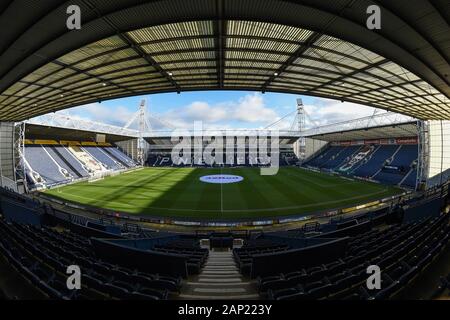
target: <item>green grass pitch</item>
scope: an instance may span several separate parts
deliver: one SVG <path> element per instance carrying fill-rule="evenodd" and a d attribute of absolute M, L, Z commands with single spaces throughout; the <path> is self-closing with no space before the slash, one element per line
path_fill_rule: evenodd
<path fill-rule="evenodd" d="M 317 211 L 349 206 L 401 193 L 399 189 L 369 182 L 353 181 L 334 176 L 308 171 L 293 167 L 282 167 L 276 176 L 262 176 L 258 168 L 146 168 L 92 182 L 82 182 L 49 190 L 44 193 L 54 197 L 84 204 L 132 214 L 137 214 L 145 216 L 202 218 L 223 220 L 241 218 L 257 219 L 255 218 L 310 214 Z M 242 176 L 245 180 L 232 184 L 212 184 L 201 182 L 199 177 L 213 174 L 230 174 Z"/>

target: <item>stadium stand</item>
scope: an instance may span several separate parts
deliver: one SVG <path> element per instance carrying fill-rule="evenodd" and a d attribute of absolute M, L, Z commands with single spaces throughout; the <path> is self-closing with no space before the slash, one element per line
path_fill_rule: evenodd
<path fill-rule="evenodd" d="M 326 224 L 314 223 L 306 224 L 301 228 L 288 231 L 235 235 L 245 238 L 242 247 L 233 249 L 232 254 L 238 270 L 246 277 L 255 279 L 261 298 L 282 300 L 313 299 L 387 299 L 405 287 L 431 263 L 446 247 L 450 235 L 449 214 L 440 213 L 446 201 L 435 195 L 405 202 L 403 217 L 395 207 L 381 208 L 367 213 L 333 218 Z M 95 219 L 68 213 L 7 190 L 1 189 L 1 206 L 0 231 L 4 235 L 0 240 L 0 252 L 19 273 L 29 281 L 47 297 L 57 299 L 176 299 L 185 284 L 183 278 L 189 279 L 200 272 L 209 259 L 209 250 L 200 246 L 199 239 L 221 236 L 214 233 L 207 235 L 185 235 L 147 230 L 133 224 L 118 225 L 107 219 Z M 374 263 L 383 268 L 383 290 L 368 291 L 362 284 L 367 278 L 366 267 Z M 74 291 L 66 289 L 64 277 L 67 265 L 80 265 L 83 269 L 82 289 Z M 221 235 L 232 239 L 233 233 Z"/>
<path fill-rule="evenodd" d="M 89 239 L 71 231 L 58 232 L 48 227 L 35 227 L 14 223 L 7 223 L 1 218 L 0 227 L 6 236 L 2 241 L 2 250 L 13 263 L 17 267 L 23 270 L 26 276 L 52 298 L 86 298 L 93 297 L 93 291 L 104 295 L 122 299 L 128 297 L 133 298 L 166 299 L 169 291 L 178 291 L 182 279 L 174 277 L 143 273 L 136 270 L 129 270 L 117 265 L 112 265 L 95 258 Z M 69 293 L 65 285 L 61 285 L 61 277 L 65 272 L 66 266 L 75 264 L 82 266 L 85 271 L 84 277 L 87 286 L 81 292 L 73 291 Z"/>
<path fill-rule="evenodd" d="M 147 159 L 146 164 L 151 167 L 174 167 L 172 166 L 180 167 L 189 166 L 202 167 L 207 166 L 203 161 L 196 163 L 193 155 L 191 159 L 191 164 L 187 164 L 187 160 L 180 161 L 180 163 L 173 163 L 171 155 L 172 154 L 162 153 L 155 152 L 157 153 L 150 153 Z M 256 167 L 264 165 L 258 157 L 247 153 L 241 157 L 234 153 L 234 164 L 225 164 L 224 166 L 238 167 L 239 166 L 251 167 L 255 166 Z M 279 157 L 279 166 L 291 166 L 296 165 L 299 161 L 298 157 L 292 152 L 280 152 Z M 213 166 L 223 166 L 216 164 Z"/>
<path fill-rule="evenodd" d="M 392 159 L 388 159 L 387 162 L 379 172 L 373 176 L 373 179 L 389 184 L 399 184 L 406 176 L 412 169 L 412 164 L 418 157 L 417 145 L 408 145 L 406 146 L 400 146 L 396 153 L 393 155 Z"/>
<path fill-rule="evenodd" d="M 356 169 L 357 166 L 361 165 L 362 161 L 368 157 L 376 148 L 373 146 L 364 146 L 366 147 L 361 147 L 358 151 L 353 154 L 349 160 L 345 162 L 342 166 L 338 167 L 339 172 L 348 172 L 352 170 Z"/>
<path fill-rule="evenodd" d="M 88 153 L 84 151 L 81 146 L 69 145 L 68 149 L 87 169 L 90 173 L 100 172 L 106 170 L 106 167 L 104 166 L 94 158 Z"/>
<path fill-rule="evenodd" d="M 318 154 L 313 158 L 307 162 L 306 161 L 305 165 L 319 168 L 321 167 L 339 153 L 342 149 L 342 147 L 336 146 L 332 146 L 325 148 L 322 152 Z"/>
<path fill-rule="evenodd" d="M 34 142 L 28 139 L 25 149 L 25 163 L 27 178 L 30 188 L 41 188 L 50 187 L 70 182 L 75 180 L 89 177 L 99 172 L 122 170 L 136 167 L 138 164 L 117 148 L 109 146 L 102 146 L 91 142 L 87 145 L 82 146 L 82 143 L 72 143 L 66 146 L 64 142 L 60 142 L 47 140 L 43 141 L 37 140 Z M 37 144 L 39 141 L 46 144 Z"/>
<path fill-rule="evenodd" d="M 68 181 L 73 178 L 68 171 L 60 166 L 51 156 L 42 145 L 35 146 L 27 147 L 25 152 L 26 156 L 26 162 L 28 171 L 29 179 L 34 185 L 43 184 L 51 186 L 51 185 L 60 184 Z"/>
<path fill-rule="evenodd" d="M 122 169 L 125 167 L 121 165 L 121 164 L 117 162 L 99 147 L 87 146 L 88 147 L 83 147 L 83 150 L 88 153 L 96 160 L 104 165 L 107 169 L 114 170 Z"/>
<path fill-rule="evenodd" d="M 150 166 L 155 167 L 167 167 L 172 166 L 174 165 L 171 159 L 170 155 L 166 154 L 160 154 L 154 155 L 156 154 L 150 154 L 147 160 L 147 164 Z"/>
<path fill-rule="evenodd" d="M 417 170 L 418 169 L 414 168 L 410 170 L 410 171 L 405 177 L 401 183 L 402 186 L 406 186 L 408 187 L 415 188 L 416 184 L 417 174 Z"/>
<path fill-rule="evenodd" d="M 118 161 L 120 163 L 129 168 L 135 167 L 136 166 L 136 162 L 119 149 L 115 147 L 105 147 L 103 150 L 110 155 L 113 159 Z"/>
<path fill-rule="evenodd" d="M 71 167 L 74 172 L 77 173 L 83 177 L 85 177 L 89 176 L 89 173 L 85 166 L 64 146 L 52 146 L 52 147 L 58 154 L 63 160 L 67 161 L 67 165 Z"/>
<path fill-rule="evenodd" d="M 448 299 L 448 298 L 450 295 L 450 273 L 446 276 L 442 276 L 440 277 L 438 286 L 434 292 L 432 296 L 435 298 L 439 298 L 444 297 L 444 299 Z M 447 292 L 447 294 L 444 293 Z"/>
<path fill-rule="evenodd" d="M 73 178 L 79 178 L 83 176 L 68 162 L 68 161 L 64 159 L 57 149 L 53 146 L 45 146 L 43 147 L 48 154 L 60 167 L 65 169 L 71 176 Z"/>
<path fill-rule="evenodd" d="M 427 266 L 446 245 L 449 239 L 448 215 L 444 215 L 433 219 L 429 218 L 422 221 L 388 228 L 381 231 L 377 231 L 355 237 L 348 243 L 348 248 L 345 254 L 340 258 L 328 263 L 285 273 L 272 270 L 273 276 L 258 277 L 259 291 L 271 299 L 287 300 L 328 298 L 333 299 L 384 299 L 389 297 L 409 283 L 411 279 Z M 375 264 L 382 268 L 386 273 L 383 280 L 383 289 L 370 293 L 361 285 L 367 278 L 366 268 L 371 264 Z"/>
<path fill-rule="evenodd" d="M 341 173 L 360 177 L 392 185 L 400 185 L 409 188 L 416 188 L 416 164 L 418 157 L 418 145 L 379 145 L 370 147 L 352 146 L 330 146 L 314 157 L 303 164 L 306 167 L 313 167 L 318 169 L 335 171 Z"/>
<path fill-rule="evenodd" d="M 354 175 L 366 178 L 372 177 L 384 164 L 387 159 L 391 158 L 398 148 L 398 146 L 390 145 L 379 145 L 376 149 L 367 159 L 363 160 L 363 164 L 357 168 L 352 172 Z"/>
<path fill-rule="evenodd" d="M 322 165 L 322 168 L 330 169 L 334 169 L 338 167 L 343 164 L 343 162 L 360 150 L 362 148 L 359 146 L 348 146 L 350 147 L 346 147 L 340 148 L 339 152 Z"/>

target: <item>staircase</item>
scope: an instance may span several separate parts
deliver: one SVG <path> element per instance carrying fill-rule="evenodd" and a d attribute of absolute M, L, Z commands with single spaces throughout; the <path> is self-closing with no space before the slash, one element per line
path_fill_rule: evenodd
<path fill-rule="evenodd" d="M 204 267 L 199 275 L 191 278 L 184 285 L 179 296 L 180 299 L 200 299 L 204 300 L 209 299 L 259 299 L 255 282 L 242 276 L 239 271 L 233 258 L 232 251 L 210 251 L 208 259 Z"/>

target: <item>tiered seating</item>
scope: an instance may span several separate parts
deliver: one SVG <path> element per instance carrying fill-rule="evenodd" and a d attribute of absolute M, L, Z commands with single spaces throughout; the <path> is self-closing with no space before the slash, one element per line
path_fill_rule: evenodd
<path fill-rule="evenodd" d="M 170 155 L 160 154 L 158 155 L 150 154 L 148 158 L 147 162 L 149 166 L 159 167 L 163 166 L 164 167 L 172 166 L 174 165 L 171 159 L 171 157 Z"/>
<path fill-rule="evenodd" d="M 416 184 L 417 174 L 417 169 L 415 168 L 410 171 L 407 176 L 403 181 L 401 184 L 403 186 L 412 187 L 410 188 L 415 188 Z"/>
<path fill-rule="evenodd" d="M 106 169 L 102 164 L 95 159 L 88 153 L 83 150 L 80 146 L 72 145 L 68 147 L 68 149 L 74 156 L 77 160 L 81 162 L 86 169 L 91 173 L 102 172 L 100 171 L 105 171 Z"/>
<path fill-rule="evenodd" d="M 283 251 L 288 250 L 289 246 L 285 244 L 263 239 L 257 239 L 255 240 L 247 240 L 241 248 L 237 248 L 233 249 L 233 255 L 238 267 L 243 274 L 249 274 L 251 269 L 252 261 L 252 256 L 258 254 L 271 253 Z"/>
<path fill-rule="evenodd" d="M 26 166 L 26 170 L 27 174 L 32 182 L 37 183 L 42 183 L 48 185 L 52 185 L 62 183 L 68 181 L 72 178 L 67 171 L 63 172 L 56 162 L 50 157 L 42 146 L 33 146 L 31 147 L 27 147 L 25 151 L 26 160 L 30 167 Z M 38 172 L 38 176 L 33 173 Z"/>
<path fill-rule="evenodd" d="M 146 162 L 148 166 L 155 167 L 182 167 L 186 166 L 201 167 L 209 166 L 209 164 L 206 164 L 202 158 L 198 163 L 192 154 L 189 165 L 188 160 L 181 160 L 175 164 L 172 160 L 171 154 L 163 153 L 150 153 L 147 158 Z M 259 166 L 263 166 L 261 159 L 256 156 L 250 154 L 246 154 L 238 157 L 238 155 L 234 154 L 233 164 L 229 159 L 224 158 L 224 162 L 228 161 L 231 163 L 225 163 L 224 166 Z M 295 153 L 291 152 L 280 152 L 279 157 L 279 166 L 288 166 L 295 165 L 299 161 Z"/>
<path fill-rule="evenodd" d="M 376 179 L 376 180 L 384 183 L 394 185 L 399 184 L 404 177 L 405 176 L 396 172 L 388 171 L 381 171 L 373 178 Z"/>
<path fill-rule="evenodd" d="M 417 145 L 407 145 L 403 146 L 400 146 L 400 148 L 393 158 L 393 159 L 389 164 L 384 166 L 380 172 L 373 177 L 374 179 L 384 183 L 391 184 L 398 184 L 404 179 L 406 175 L 410 172 L 413 161 L 417 160 L 418 154 Z"/>
<path fill-rule="evenodd" d="M 409 169 L 413 161 L 417 160 L 418 156 L 418 146 L 416 145 L 403 145 L 399 151 L 395 156 L 393 161 L 390 164 L 390 166 L 400 167 L 401 171 L 407 172 Z"/>
<path fill-rule="evenodd" d="M 427 266 L 448 243 L 450 229 L 448 223 L 448 215 L 442 215 L 441 217 L 414 223 L 391 227 L 381 231 L 373 231 L 353 238 L 349 243 L 347 252 L 342 258 L 332 262 L 288 273 L 278 273 L 275 266 L 273 276 L 258 278 L 258 284 L 261 295 L 273 299 L 285 300 L 306 299 L 386 299 L 410 282 L 411 279 Z M 383 284 L 382 289 L 368 292 L 363 285 L 367 278 L 367 269 L 368 265 L 378 265 L 383 271 Z"/>
<path fill-rule="evenodd" d="M 78 173 L 76 169 L 75 169 L 62 158 L 59 154 L 59 152 L 54 149 L 54 146 L 47 146 L 43 147 L 53 159 L 60 167 L 65 169 L 73 178 L 81 177 L 81 174 Z"/>
<path fill-rule="evenodd" d="M 386 160 L 390 158 L 395 153 L 399 146 L 391 145 L 380 145 L 376 150 L 370 157 L 369 159 L 365 160 L 365 163 L 355 169 L 352 173 L 357 176 L 368 178 L 372 177 L 384 164 Z"/>
<path fill-rule="evenodd" d="M 82 148 L 86 151 L 94 158 L 99 162 L 100 162 L 108 169 L 115 170 L 122 169 L 125 167 L 124 166 L 117 162 L 101 149 L 101 148 L 93 146 L 86 146 Z"/>
<path fill-rule="evenodd" d="M 443 299 L 448 299 L 449 296 L 450 298 L 450 273 L 446 276 L 441 276 L 439 280 L 439 284 L 434 293 L 433 294 L 433 298 L 438 298 L 438 300 L 441 296 L 445 298 Z M 447 291 L 447 294 L 444 293 Z"/>
<path fill-rule="evenodd" d="M 305 166 L 320 168 L 339 171 L 348 174 L 378 181 L 384 183 L 395 185 L 400 184 L 407 187 L 415 188 L 415 177 L 417 173 L 414 162 L 418 159 L 417 145 L 381 145 L 379 146 L 372 146 L 373 152 L 366 147 L 354 146 L 347 147 L 339 146 L 332 146 L 324 150 L 322 153 L 305 163 Z M 359 154 L 358 150 L 365 150 Z M 358 154 L 358 157 L 352 156 Z"/>
<path fill-rule="evenodd" d="M 129 168 L 136 167 L 136 162 L 129 157 L 124 153 L 117 148 L 115 147 L 105 147 L 104 150 L 105 151 L 114 159 L 118 161 L 124 165 Z"/>
<path fill-rule="evenodd" d="M 128 168 L 136 167 L 136 163 L 118 149 L 114 147 L 98 145 L 94 142 L 86 143 L 83 147 L 81 143 L 63 141 L 59 142 L 52 140 L 35 140 L 46 144 L 39 144 L 28 139 L 25 151 L 25 165 L 28 183 L 30 187 L 50 187 L 54 185 L 66 183 L 74 180 L 88 177 L 107 170 L 120 170 Z"/>
<path fill-rule="evenodd" d="M 97 299 L 105 298 L 128 299 L 167 299 L 170 292 L 178 292 L 181 284 L 181 279 L 177 278 L 146 273 L 141 270 L 132 270 L 116 265 L 112 265 L 95 258 L 90 249 L 90 244 L 88 239 L 72 233 L 60 233 L 47 228 L 40 229 L 28 226 L 16 224 L 12 225 L 0 220 L 0 229 L 3 236 L 0 240 L 0 250 L 15 267 L 40 289 L 51 298 L 66 299 Z M 83 275 L 82 290 L 69 291 L 65 285 L 66 269 L 68 265 L 77 265 L 81 267 Z"/>
<path fill-rule="evenodd" d="M 342 172 L 346 172 L 350 171 L 360 165 L 362 161 L 363 160 L 369 157 L 369 155 L 377 148 L 374 146 L 363 146 L 349 158 L 349 160 L 344 162 L 341 166 L 338 167 L 338 170 Z"/>
<path fill-rule="evenodd" d="M 82 177 L 86 177 L 89 176 L 89 172 L 87 170 L 82 164 L 82 163 L 75 158 L 72 153 L 71 154 L 65 146 L 59 146 L 61 145 L 57 146 L 53 146 L 56 150 L 77 172 L 81 174 Z"/>
<path fill-rule="evenodd" d="M 350 146 L 342 149 L 335 157 L 324 163 L 322 167 L 325 168 L 329 169 L 333 169 L 339 166 L 361 148 L 360 146 Z"/>
<path fill-rule="evenodd" d="M 304 164 L 307 166 L 315 167 L 319 168 L 321 167 L 333 157 L 335 156 L 345 148 L 346 147 L 336 146 L 330 146 L 325 149 L 319 154 L 315 157 L 309 161 Z"/>
<path fill-rule="evenodd" d="M 189 259 L 187 261 L 188 273 L 191 274 L 198 274 L 203 266 L 204 266 L 208 257 L 209 250 L 200 248 L 199 241 L 197 240 L 176 240 L 170 242 L 163 245 L 157 245 L 152 249 L 155 251 L 167 253 L 171 253 L 185 256 Z"/>
<path fill-rule="evenodd" d="M 297 156 L 296 156 L 294 152 L 280 152 L 280 160 L 279 162 L 280 166 L 286 166 L 295 165 L 299 160 Z"/>

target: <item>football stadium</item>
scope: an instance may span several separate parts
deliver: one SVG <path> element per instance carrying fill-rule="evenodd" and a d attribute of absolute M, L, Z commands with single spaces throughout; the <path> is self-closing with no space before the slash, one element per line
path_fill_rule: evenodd
<path fill-rule="evenodd" d="M 262 315 L 270 315 L 270 307 L 280 300 L 450 300 L 450 44 L 450 2 L 446 0 L 342 0 L 155 0 L 72 0 L 9 0 L 0 2 L 0 143 L 0 300 L 138 300 L 153 301 L 256 300 Z M 244 128 L 228 123 L 212 128 L 195 121 L 183 127 L 175 110 L 163 119 L 154 109 L 161 100 L 168 106 L 177 98 L 196 92 L 213 97 L 225 93 L 256 93 L 258 97 L 287 97 L 286 116 L 270 116 L 263 126 Z M 120 117 L 124 126 L 72 115 L 73 107 L 87 110 L 132 98 L 139 99 L 131 115 Z M 309 102 L 325 100 L 352 106 L 355 116 L 335 121 L 332 113 L 325 113 L 319 123 Z M 372 108 L 372 115 L 358 116 L 361 108 Z M 245 119 L 242 109 L 232 116 Z"/>

